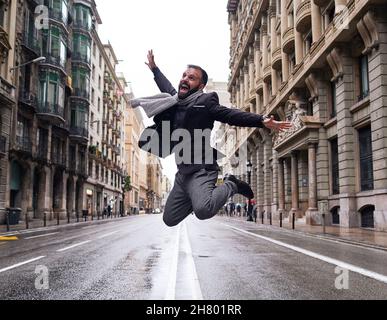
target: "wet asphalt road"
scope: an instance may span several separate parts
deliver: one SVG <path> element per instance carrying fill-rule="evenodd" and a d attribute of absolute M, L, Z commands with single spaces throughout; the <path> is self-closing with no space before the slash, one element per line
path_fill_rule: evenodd
<path fill-rule="evenodd" d="M 324 240 L 219 217 L 203 223 L 192 216 L 179 226 L 171 229 L 164 226 L 161 215 L 126 218 L 67 228 L 36 231 L 18 236 L 18 241 L 0 242 L 0 299 L 18 300 L 22 299 L 69 300 L 165 300 L 200 300 L 321 299 L 387 299 L 387 252 Z M 348 289 L 337 289 L 334 284 L 347 285 Z M 341 268 L 336 275 L 336 266 Z"/>

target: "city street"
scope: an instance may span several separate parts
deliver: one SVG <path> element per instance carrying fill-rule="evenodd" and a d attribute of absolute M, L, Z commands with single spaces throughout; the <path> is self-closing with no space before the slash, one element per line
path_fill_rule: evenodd
<path fill-rule="evenodd" d="M 18 235 L 15 241 L 0 241 L 0 299 L 43 299 L 106 300 L 110 299 L 147 300 L 202 300 L 319 299 L 387 299 L 387 252 L 379 250 L 325 240 L 222 217 L 202 222 L 192 216 L 179 226 L 171 229 L 164 226 L 161 215 L 145 215 L 65 228 L 36 231 Z"/>

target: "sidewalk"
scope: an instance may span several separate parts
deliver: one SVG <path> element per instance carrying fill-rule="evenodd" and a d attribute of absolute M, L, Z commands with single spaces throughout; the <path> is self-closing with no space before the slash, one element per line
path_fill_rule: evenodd
<path fill-rule="evenodd" d="M 257 221 L 257 223 L 246 221 L 246 217 L 233 217 L 232 219 L 243 221 L 250 227 L 256 226 L 265 226 L 268 228 L 273 228 L 277 230 L 283 230 L 287 232 L 307 235 L 323 239 L 327 239 L 335 241 L 347 243 L 387 251 L 387 232 L 383 232 L 357 228 L 351 229 L 333 226 L 325 227 L 325 234 L 322 226 L 312 226 L 296 222 L 295 230 L 292 230 L 292 224 L 287 221 L 283 221 L 283 229 L 280 228 L 280 223 L 278 220 L 274 221 L 272 227 L 267 221 L 262 225 L 262 221 Z"/>
<path fill-rule="evenodd" d="M 25 233 L 49 229 L 54 229 L 74 226 L 78 224 L 84 224 L 86 225 L 96 223 L 101 223 L 119 219 L 127 218 L 128 216 L 124 217 L 118 216 L 117 217 L 113 216 L 114 217 L 106 218 L 106 216 L 103 220 L 101 216 L 98 221 L 98 217 L 94 217 L 93 220 L 89 216 L 86 222 L 84 218 L 80 217 L 78 222 L 76 218 L 70 219 L 70 224 L 67 219 L 65 220 L 60 220 L 58 225 L 58 220 L 46 220 L 46 228 L 44 225 L 44 221 L 40 219 L 36 219 L 29 221 L 28 226 L 28 230 L 25 221 L 20 221 L 20 223 L 16 225 L 9 225 L 10 229 L 11 230 L 7 231 L 7 225 L 0 225 L 0 236 L 5 236 L 15 234 Z"/>

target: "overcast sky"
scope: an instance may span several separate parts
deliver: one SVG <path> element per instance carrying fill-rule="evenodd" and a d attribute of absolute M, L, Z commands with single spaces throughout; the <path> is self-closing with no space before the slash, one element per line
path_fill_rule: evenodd
<path fill-rule="evenodd" d="M 100 39 L 105 43 L 110 41 L 119 60 L 123 60 L 116 71 L 124 73 L 127 80 L 131 85 L 133 92 L 136 97 L 153 95 L 159 92 L 152 75 L 145 63 L 148 49 L 153 49 L 157 65 L 176 87 L 187 64 L 196 64 L 202 66 L 215 81 L 227 81 L 229 74 L 229 55 L 230 37 L 227 10 L 227 0 L 96 0 L 98 10 L 103 23 L 99 28 Z M 163 162 L 164 172 L 169 178 L 173 179 L 176 172 L 176 168 L 173 158 Z"/>

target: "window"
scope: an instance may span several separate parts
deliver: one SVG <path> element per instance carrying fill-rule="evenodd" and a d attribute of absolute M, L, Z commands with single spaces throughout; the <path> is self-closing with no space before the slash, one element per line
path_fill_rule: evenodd
<path fill-rule="evenodd" d="M 73 38 L 73 45 L 74 55 L 73 59 L 75 60 L 79 60 L 88 64 L 90 64 L 91 60 L 91 40 L 88 35 L 78 33 L 74 33 Z"/>
<path fill-rule="evenodd" d="M 98 89 L 101 90 L 101 85 L 102 81 L 101 76 L 99 76 L 98 81 Z"/>
<path fill-rule="evenodd" d="M 337 115 L 337 94 L 336 83 L 334 82 L 330 82 L 330 98 L 331 104 L 330 117 L 331 119 L 336 117 Z"/>
<path fill-rule="evenodd" d="M 374 216 L 375 206 L 368 206 L 361 210 L 361 227 L 364 228 L 373 228 L 375 227 Z"/>
<path fill-rule="evenodd" d="M 93 63 L 92 68 L 92 79 L 95 80 L 95 66 Z"/>
<path fill-rule="evenodd" d="M 53 62 L 59 65 L 64 68 L 66 63 L 66 54 L 67 50 L 66 43 L 66 38 L 61 29 L 55 26 L 51 26 L 48 35 L 44 38 L 43 43 L 43 52 L 47 53 L 50 57 Z"/>
<path fill-rule="evenodd" d="M 89 161 L 89 169 L 88 167 L 89 177 L 90 175 L 93 179 L 93 162 L 91 161 Z"/>
<path fill-rule="evenodd" d="M 295 53 L 296 52 L 291 52 L 293 53 L 289 54 L 289 71 L 290 75 L 292 73 L 294 69 L 296 64 Z"/>
<path fill-rule="evenodd" d="M 5 27 L 5 13 L 6 7 L 5 2 L 4 0 L 0 0 L 0 26 Z"/>
<path fill-rule="evenodd" d="M 83 28 L 90 31 L 91 29 L 92 21 L 91 12 L 89 8 L 83 5 L 79 4 L 75 4 L 73 9 L 74 13 L 75 23 L 74 21 L 75 26 Z"/>
<path fill-rule="evenodd" d="M 311 46 L 313 41 L 312 38 L 312 32 L 311 30 L 305 34 L 303 38 L 304 38 L 304 56 L 308 54 L 310 51 Z"/>
<path fill-rule="evenodd" d="M 338 140 L 337 138 L 330 141 L 331 151 L 331 162 L 332 168 L 331 166 L 332 186 L 332 194 L 335 195 L 340 193 L 339 180 L 339 161 L 338 144 Z"/>
<path fill-rule="evenodd" d="M 80 101 L 76 103 L 72 103 L 71 108 L 71 113 L 70 124 L 72 128 L 75 128 L 86 129 L 88 121 L 88 106 Z"/>
<path fill-rule="evenodd" d="M 94 88 L 92 88 L 91 101 L 94 106 L 95 103 L 95 92 Z"/>
<path fill-rule="evenodd" d="M 335 225 L 340 225 L 340 220 L 339 209 L 340 209 L 339 207 L 335 207 L 335 208 L 331 210 L 332 218 L 332 224 Z"/>
<path fill-rule="evenodd" d="M 90 93 L 90 80 L 89 71 L 76 65 L 72 68 L 73 87 L 76 95 L 82 97 L 86 99 L 89 99 Z"/>
<path fill-rule="evenodd" d="M 96 57 L 96 44 L 97 43 L 93 42 L 93 57 Z"/>
<path fill-rule="evenodd" d="M 93 130 L 94 126 L 94 114 L 95 113 L 91 112 L 91 121 L 90 119 L 91 123 L 90 121 L 90 126 Z"/>
<path fill-rule="evenodd" d="M 366 191 L 375 189 L 374 188 L 373 161 L 372 146 L 372 140 L 371 127 L 370 126 L 363 128 L 358 131 L 359 135 L 359 146 L 360 168 L 361 191 Z"/>
<path fill-rule="evenodd" d="M 98 102 L 97 107 L 99 113 L 100 111 L 101 99 L 99 98 L 98 97 Z"/>
<path fill-rule="evenodd" d="M 333 22 L 335 15 L 335 2 L 336 1 L 332 0 L 327 6 L 323 12 L 325 26 L 324 31 L 328 26 L 329 24 Z"/>
<path fill-rule="evenodd" d="M 359 101 L 369 96 L 369 86 L 368 61 L 368 57 L 366 56 L 361 56 L 359 63 L 360 69 L 360 92 Z"/>
<path fill-rule="evenodd" d="M 52 112 L 53 110 L 57 110 L 58 105 L 63 110 L 65 103 L 65 95 L 64 80 L 58 73 L 51 71 L 47 72 L 41 72 L 40 77 L 39 94 L 41 106 L 39 106 L 45 110 L 43 111 L 48 111 Z"/>

